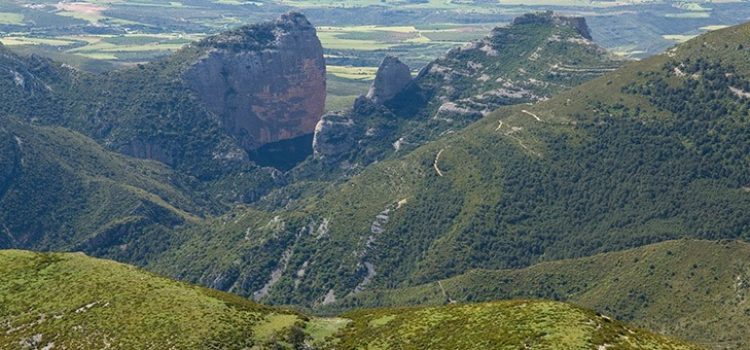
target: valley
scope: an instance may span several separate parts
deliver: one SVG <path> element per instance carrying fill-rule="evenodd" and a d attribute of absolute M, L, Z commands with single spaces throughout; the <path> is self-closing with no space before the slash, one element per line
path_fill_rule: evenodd
<path fill-rule="evenodd" d="M 72 2 L 14 0 L 0 5 L 0 277 L 0 348 L 43 349 L 522 349 L 743 349 L 749 347 L 747 298 L 750 274 L 750 25 L 750 6 L 740 0 L 716 3 L 539 1 L 514 2 L 434 0 L 362 1 L 91 0 Z"/>
<path fill-rule="evenodd" d="M 273 191 L 249 211 L 237 211 L 209 222 L 185 235 L 192 237 L 152 267 L 158 271 L 240 293 L 250 293 L 263 285 L 284 250 L 293 249 L 289 265 L 269 294 L 268 302 L 317 305 L 329 295 L 348 295 L 369 273 L 368 262 L 376 272 L 368 288 L 407 286 L 456 275 L 476 268 L 518 268 L 549 260 L 577 257 L 684 237 L 708 239 L 743 239 L 747 233 L 746 194 L 747 134 L 746 101 L 732 93 L 728 86 L 741 84 L 746 74 L 741 65 L 747 53 L 735 44 L 723 45 L 722 60 L 733 73 L 703 74 L 701 80 L 669 77 L 674 87 L 705 91 L 707 85 L 721 88 L 722 94 L 704 94 L 706 100 L 692 99 L 677 109 L 656 98 L 665 94 L 632 93 L 640 86 L 660 86 L 657 80 L 672 70 L 669 61 L 701 62 L 703 45 L 690 41 L 673 52 L 635 63 L 533 105 L 503 107 L 459 131 L 450 132 L 401 156 L 397 154 L 372 165 L 348 179 L 327 183 L 309 180 Z M 727 112 L 721 116 L 709 113 L 692 128 L 682 128 L 678 122 L 687 110 L 695 110 L 720 103 Z M 742 40 L 746 25 L 703 36 L 706 45 L 716 40 Z M 208 256 L 226 255 L 222 246 L 231 246 L 232 256 L 240 261 L 197 260 L 196 247 L 217 249 Z M 727 131 L 721 142 L 705 137 L 703 130 Z M 308 265 L 300 285 L 295 272 Z M 700 62 L 695 67 L 712 70 L 723 69 Z M 184 271 L 189 262 L 196 270 Z M 235 266 L 254 266 L 244 271 Z M 739 81 L 723 80 L 728 75 Z M 536 115 L 540 122 L 523 111 Z"/>

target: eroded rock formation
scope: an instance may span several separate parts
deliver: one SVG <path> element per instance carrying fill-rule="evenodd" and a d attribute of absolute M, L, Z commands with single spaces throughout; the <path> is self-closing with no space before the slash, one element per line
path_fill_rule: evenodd
<path fill-rule="evenodd" d="M 334 112 L 323 116 L 316 126 L 313 144 L 314 155 L 316 159 L 332 162 L 341 160 L 355 148 L 355 143 L 361 147 L 365 147 L 373 139 L 377 139 L 381 133 L 377 125 L 367 129 L 364 124 L 357 120 L 356 116 L 368 116 L 374 114 L 391 114 L 383 104 L 390 101 L 409 86 L 412 82 L 411 69 L 394 56 L 386 56 L 381 63 L 377 71 L 376 76 L 366 96 L 361 96 L 356 99 L 351 110 L 344 112 Z"/>
<path fill-rule="evenodd" d="M 369 90 L 367 97 L 377 103 L 384 103 L 396 96 L 400 92 L 410 83 L 412 79 L 410 70 L 408 66 L 400 61 L 397 57 L 391 56 L 386 56 L 380 65 L 376 74 L 374 81 Z"/>
<path fill-rule="evenodd" d="M 337 160 L 350 151 L 353 146 L 354 140 L 354 121 L 346 115 L 338 113 L 330 113 L 323 116 L 317 124 L 313 141 L 314 156 L 318 159 L 333 161 Z"/>
<path fill-rule="evenodd" d="M 529 13 L 515 18 L 512 23 L 513 25 L 532 24 L 541 24 L 546 25 L 550 24 L 568 26 L 575 28 L 581 36 L 588 40 L 592 40 L 589 28 L 585 20 L 585 18 L 559 15 L 555 14 L 551 11 L 545 11 L 547 12 Z"/>
<path fill-rule="evenodd" d="M 246 150 L 255 149 L 265 144 L 312 133 L 324 110 L 326 93 L 325 66 L 322 47 L 314 27 L 301 13 L 288 13 L 273 22 L 247 26 L 205 39 L 199 45 L 207 50 L 184 74 L 184 79 L 198 98 L 208 109 L 219 117 L 222 125 Z"/>

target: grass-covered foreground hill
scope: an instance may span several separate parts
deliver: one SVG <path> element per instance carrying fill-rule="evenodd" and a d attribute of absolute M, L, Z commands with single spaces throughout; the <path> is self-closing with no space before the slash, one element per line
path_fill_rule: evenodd
<path fill-rule="evenodd" d="M 518 300 L 475 304 L 453 305 L 441 307 L 381 309 L 358 310 L 341 316 L 355 321 L 341 333 L 341 348 L 348 349 L 549 349 L 649 349 L 655 350 L 680 349 L 695 349 L 699 348 L 633 328 L 600 314 L 563 303 L 555 302 Z"/>
<path fill-rule="evenodd" d="M 239 297 L 166 279 L 123 264 L 91 258 L 79 253 L 38 253 L 6 249 L 0 253 L 0 345 L 4 349 L 271 349 L 521 349 L 699 349 L 694 346 L 628 326 L 606 316 L 563 303 L 539 301 L 508 301 L 426 308 L 361 310 L 333 318 L 316 318 L 289 311 L 259 305 Z"/>
<path fill-rule="evenodd" d="M 738 241 L 677 240 L 654 244 L 618 252 L 600 254 L 590 257 L 541 263 L 524 269 L 490 270 L 474 270 L 455 277 L 414 287 L 393 290 L 367 291 L 344 299 L 331 307 L 348 309 L 365 307 L 405 305 L 441 305 L 453 302 L 477 302 L 501 299 L 534 298 L 561 300 L 594 309 L 639 326 L 682 338 L 716 349 L 744 349 L 750 347 L 746 326 L 750 320 L 750 306 L 747 302 L 750 295 L 750 244 Z"/>
<path fill-rule="evenodd" d="M 300 318 L 292 312 L 271 309 L 234 296 L 161 278 L 130 266 L 109 261 L 90 258 L 82 254 L 45 254 L 22 251 L 9 250 L 0 252 L 0 272 L 3 277 L 0 283 L 0 349 L 106 349 L 242 349 L 273 341 L 273 332 L 291 326 Z"/>

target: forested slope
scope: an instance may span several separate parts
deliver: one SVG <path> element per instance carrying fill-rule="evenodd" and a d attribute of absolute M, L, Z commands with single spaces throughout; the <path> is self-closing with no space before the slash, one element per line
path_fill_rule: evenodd
<path fill-rule="evenodd" d="M 583 256 L 683 237 L 710 239 L 747 237 L 750 232 L 750 173 L 749 99 L 745 96 L 750 69 L 747 64 L 749 24 L 708 33 L 661 55 L 625 67 L 533 106 L 524 105 L 502 108 L 468 127 L 421 147 L 404 157 L 375 164 L 350 180 L 287 203 L 285 210 L 238 211 L 185 234 L 187 241 L 153 266 L 157 270 L 203 283 L 251 295 L 268 285 L 269 302 L 319 305 L 364 289 L 414 285 L 456 275 L 475 268 L 519 268 L 542 261 Z M 187 262 L 196 263 L 196 248 L 206 246 L 229 253 L 220 261 L 197 260 L 196 269 L 189 269 Z"/>

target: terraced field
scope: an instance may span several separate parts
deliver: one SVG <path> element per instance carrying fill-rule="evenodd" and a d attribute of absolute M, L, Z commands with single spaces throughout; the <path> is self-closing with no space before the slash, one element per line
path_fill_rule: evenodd
<path fill-rule="evenodd" d="M 241 0 L 83 0 L 74 2 L 18 0 L 0 4 L 0 42 L 21 52 L 41 54 L 87 70 L 104 71 L 165 56 L 187 43 L 225 29 L 276 17 L 279 13 L 294 9 L 303 10 L 319 28 L 319 34 L 326 50 L 328 62 L 338 78 L 350 80 L 349 73 L 337 67 L 354 67 L 372 70 L 386 54 L 396 55 L 415 69 L 442 55 L 447 49 L 484 36 L 496 25 L 500 25 L 525 12 L 548 9 L 588 17 L 596 42 L 622 56 L 641 57 L 663 50 L 671 45 L 706 31 L 737 23 L 750 16 L 750 8 L 732 0 L 716 3 L 709 6 L 679 2 L 656 5 L 632 0 L 610 1 L 551 0 L 494 2 L 445 0 L 414 1 L 394 0 L 354 0 L 344 1 L 322 0 L 303 1 L 295 0 L 253 1 Z M 335 94 L 333 87 L 330 109 L 346 106 L 355 96 L 366 91 L 366 87 L 352 90 L 346 95 Z M 363 77 L 356 75 L 355 83 Z"/>

